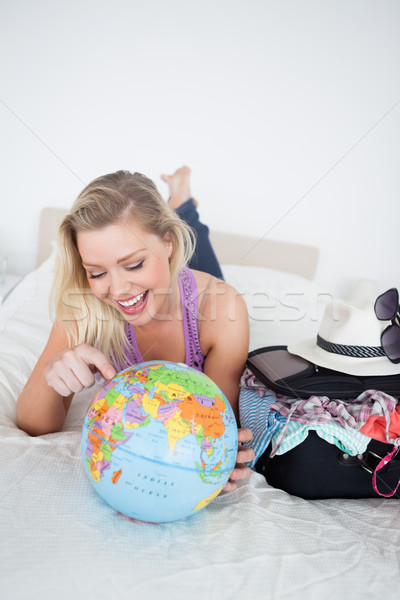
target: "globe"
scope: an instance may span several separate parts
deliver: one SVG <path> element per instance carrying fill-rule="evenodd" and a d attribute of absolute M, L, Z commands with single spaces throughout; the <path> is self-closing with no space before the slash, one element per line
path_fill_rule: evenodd
<path fill-rule="evenodd" d="M 218 386 L 206 375 L 183 364 L 161 361 L 152 361 L 129 367 L 104 384 L 98 391 L 85 414 L 81 440 L 82 453 L 85 470 L 95 490 L 106 503 L 124 515 L 142 521 L 162 523 L 185 518 L 204 508 L 219 495 L 235 465 L 238 445 L 237 426 L 231 406 Z"/>

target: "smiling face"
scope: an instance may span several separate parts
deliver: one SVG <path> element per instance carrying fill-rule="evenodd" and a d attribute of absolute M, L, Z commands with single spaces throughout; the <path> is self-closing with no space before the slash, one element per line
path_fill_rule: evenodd
<path fill-rule="evenodd" d="M 150 233 L 130 221 L 120 221 L 93 231 L 81 231 L 77 233 L 77 245 L 90 287 L 98 298 L 117 309 L 124 318 L 137 326 L 149 324 L 153 319 L 164 318 L 171 304 L 172 293 L 169 260 L 173 250 L 171 238 L 168 234 L 165 239 Z"/>

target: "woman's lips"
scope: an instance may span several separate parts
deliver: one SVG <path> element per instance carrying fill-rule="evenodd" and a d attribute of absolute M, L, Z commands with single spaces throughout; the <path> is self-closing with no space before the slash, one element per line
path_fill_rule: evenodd
<path fill-rule="evenodd" d="M 120 309 L 126 314 L 131 315 L 136 314 L 143 311 L 147 303 L 148 295 L 149 290 L 146 291 L 134 297 L 122 300 L 117 300 L 117 303 Z"/>

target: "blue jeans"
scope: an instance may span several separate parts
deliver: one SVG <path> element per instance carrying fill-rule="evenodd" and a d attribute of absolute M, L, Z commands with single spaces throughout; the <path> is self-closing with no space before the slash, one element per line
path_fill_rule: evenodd
<path fill-rule="evenodd" d="M 178 216 L 190 226 L 195 231 L 196 241 L 195 251 L 188 266 L 191 268 L 208 273 L 218 278 L 223 279 L 223 275 L 220 266 L 210 242 L 209 237 L 209 228 L 200 221 L 198 213 L 192 199 L 191 198 L 175 210 Z"/>

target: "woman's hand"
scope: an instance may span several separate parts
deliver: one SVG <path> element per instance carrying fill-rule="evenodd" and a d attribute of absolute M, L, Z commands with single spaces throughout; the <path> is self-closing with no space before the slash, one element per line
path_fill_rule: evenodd
<path fill-rule="evenodd" d="M 235 490 L 238 486 L 236 481 L 248 478 L 252 470 L 244 464 L 253 460 L 255 455 L 253 449 L 244 447 L 242 442 L 249 442 L 252 438 L 252 433 L 250 429 L 242 429 L 238 428 L 238 451 L 235 468 L 233 470 L 228 481 L 223 488 L 224 491 L 229 492 Z"/>
<path fill-rule="evenodd" d="M 47 384 L 63 397 L 67 397 L 93 385 L 95 382 L 94 372 L 100 372 L 104 379 L 110 379 L 116 374 L 115 369 L 109 361 L 101 351 L 84 343 L 73 348 L 65 350 L 54 356 L 47 364 L 45 371 L 45 377 Z"/>

